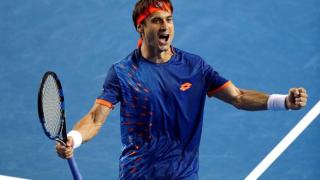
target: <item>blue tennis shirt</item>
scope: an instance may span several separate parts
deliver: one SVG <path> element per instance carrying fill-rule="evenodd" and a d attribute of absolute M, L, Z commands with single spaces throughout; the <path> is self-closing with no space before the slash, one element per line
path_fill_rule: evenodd
<path fill-rule="evenodd" d="M 186 179 L 191 180 L 198 179 L 198 156 L 202 127 L 204 107 L 206 96 L 211 96 L 216 92 L 227 86 L 230 82 L 221 76 L 199 56 L 185 52 L 176 48 L 171 48 L 174 53 L 168 62 L 160 64 L 154 63 L 143 58 L 139 50 L 135 50 L 124 59 L 112 65 L 109 70 L 103 86 L 103 92 L 97 99 L 97 103 L 112 107 L 119 102 L 121 103 L 121 139 L 123 147 L 120 159 L 120 179 L 137 179 L 141 180 L 160 179 Z"/>

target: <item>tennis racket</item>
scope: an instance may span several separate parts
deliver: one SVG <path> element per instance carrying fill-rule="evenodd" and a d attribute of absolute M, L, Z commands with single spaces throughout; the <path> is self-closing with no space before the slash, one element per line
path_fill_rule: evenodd
<path fill-rule="evenodd" d="M 65 145 L 67 141 L 66 126 L 65 110 L 64 103 L 64 98 L 61 84 L 57 76 L 54 72 L 48 71 L 43 76 L 38 94 L 38 113 L 41 124 L 45 133 L 51 140 L 55 140 Z M 82 177 L 76 163 L 75 159 L 72 156 L 68 161 L 69 166 L 71 170 L 74 180 L 81 180 Z"/>

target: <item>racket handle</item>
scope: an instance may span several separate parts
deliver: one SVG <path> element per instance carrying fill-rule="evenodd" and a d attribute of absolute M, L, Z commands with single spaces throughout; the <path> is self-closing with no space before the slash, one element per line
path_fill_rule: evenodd
<path fill-rule="evenodd" d="M 68 163 L 73 176 L 73 179 L 76 180 L 82 180 L 82 177 L 79 170 L 76 162 L 74 158 L 75 157 L 72 157 L 68 159 Z"/>

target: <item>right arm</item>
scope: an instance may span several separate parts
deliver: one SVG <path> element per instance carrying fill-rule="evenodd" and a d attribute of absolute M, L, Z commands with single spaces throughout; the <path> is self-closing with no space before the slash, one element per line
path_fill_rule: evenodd
<path fill-rule="evenodd" d="M 73 129 L 79 132 L 80 132 L 81 135 L 83 139 L 83 143 L 84 143 L 92 139 L 97 134 L 104 123 L 109 114 L 111 110 L 111 109 L 105 106 L 95 103 L 91 109 L 81 120 L 77 122 Z"/>
<path fill-rule="evenodd" d="M 109 114 L 111 110 L 111 109 L 103 105 L 96 103 L 95 103 L 91 109 L 82 119 L 77 122 L 73 129 L 77 131 L 81 134 L 83 143 L 88 141 L 92 139 L 98 133 L 105 121 Z M 68 139 L 66 146 L 63 145 L 59 143 L 56 144 L 56 150 L 58 155 L 62 158 L 67 159 L 73 156 L 73 140 L 70 136 Z"/>

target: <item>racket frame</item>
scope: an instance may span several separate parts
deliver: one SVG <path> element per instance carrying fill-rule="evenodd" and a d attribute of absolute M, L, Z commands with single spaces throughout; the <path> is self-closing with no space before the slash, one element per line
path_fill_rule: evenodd
<path fill-rule="evenodd" d="M 57 73 L 51 72 L 53 71 L 49 71 L 45 73 L 41 81 L 40 87 L 38 95 L 38 113 L 40 121 L 40 122 L 45 133 L 48 137 L 49 139 L 58 141 L 59 142 L 65 145 L 67 141 L 66 124 L 65 110 L 64 97 L 61 83 L 56 74 Z M 51 76 L 55 81 L 59 92 L 59 96 L 61 108 L 60 115 L 61 122 L 59 130 L 56 136 L 54 136 L 49 132 L 47 130 L 45 126 L 44 113 L 43 114 L 42 99 L 42 92 L 44 87 L 43 87 L 46 81 L 49 76 Z"/>
<path fill-rule="evenodd" d="M 58 77 L 55 73 L 51 71 L 47 71 L 43 76 L 40 86 L 38 94 L 38 115 L 43 129 L 46 135 L 49 139 L 57 141 L 63 144 L 64 145 L 66 145 L 67 139 L 66 126 L 65 105 L 64 101 L 64 97 L 61 83 Z M 48 132 L 45 126 L 44 113 L 43 114 L 42 101 L 42 93 L 44 86 L 44 84 L 49 76 L 53 77 L 56 83 L 59 93 L 60 102 L 61 110 L 60 118 L 61 122 L 59 130 L 56 136 L 51 136 L 53 135 L 49 132 Z M 73 176 L 74 180 L 82 180 L 82 177 L 78 168 L 75 160 L 74 157 L 70 157 L 72 158 L 67 159 L 69 166 Z"/>

